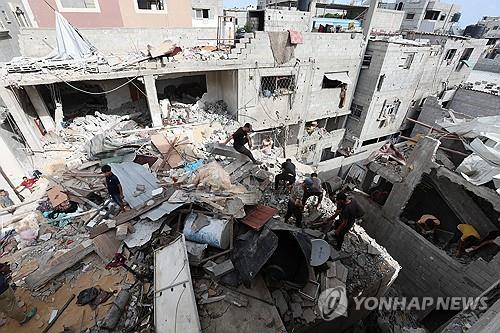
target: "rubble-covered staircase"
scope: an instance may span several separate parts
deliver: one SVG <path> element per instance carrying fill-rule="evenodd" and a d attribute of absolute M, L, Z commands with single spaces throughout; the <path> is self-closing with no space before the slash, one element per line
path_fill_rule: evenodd
<path fill-rule="evenodd" d="M 234 48 L 232 48 L 229 54 L 229 59 L 246 59 L 246 56 L 250 53 L 253 46 L 252 43 L 255 37 L 254 33 L 245 33 L 243 38 L 237 39 L 236 39 Z"/>

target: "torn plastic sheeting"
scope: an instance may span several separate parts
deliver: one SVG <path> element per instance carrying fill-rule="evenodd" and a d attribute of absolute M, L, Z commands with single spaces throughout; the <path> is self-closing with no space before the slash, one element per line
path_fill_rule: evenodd
<path fill-rule="evenodd" d="M 130 248 L 141 246 L 145 244 L 151 240 L 152 234 L 160 228 L 162 224 L 157 222 L 145 220 L 142 220 L 134 225 L 134 232 L 128 234 L 124 241 L 126 245 Z"/>
<path fill-rule="evenodd" d="M 50 59 L 57 60 L 80 59 L 90 58 L 96 49 L 65 19 L 63 15 L 56 11 L 55 13 L 56 17 L 56 33 L 57 51 L 55 51 L 46 58 Z"/>
<path fill-rule="evenodd" d="M 124 162 L 119 164 L 110 164 L 112 171 L 118 178 L 122 187 L 125 200 L 131 208 L 135 209 L 144 206 L 146 202 L 152 199 L 152 191 L 160 188 L 157 178 L 148 170 L 144 167 L 133 162 Z M 144 191 L 139 194 L 136 193 L 137 189 L 137 185 L 144 185 Z M 138 194 L 135 197 L 134 194 Z"/>
<path fill-rule="evenodd" d="M 483 136 L 487 137 L 492 134 L 495 135 L 500 135 L 500 116 L 491 116 L 487 117 L 478 117 L 470 120 L 453 118 L 445 118 L 440 122 L 435 122 L 449 132 L 454 133 L 460 136 L 468 138 L 474 138 L 478 136 Z"/>
<path fill-rule="evenodd" d="M 128 148 L 120 141 L 107 136 L 103 133 L 101 133 L 96 135 L 90 140 L 85 144 L 85 151 L 89 158 L 90 159 L 100 159 L 129 154 L 135 152 L 135 148 Z"/>
<path fill-rule="evenodd" d="M 154 209 L 149 211 L 141 216 L 142 219 L 147 218 L 153 221 L 156 221 L 167 214 L 169 214 L 175 210 L 183 205 L 182 203 L 176 203 L 164 202 L 158 207 Z"/>
<path fill-rule="evenodd" d="M 493 179 L 493 177 L 500 174 L 500 167 L 496 167 L 489 163 L 485 160 L 476 154 L 472 154 L 464 159 L 461 164 L 457 167 L 456 171 L 461 173 L 464 178 L 471 183 L 478 186 L 487 183 Z"/>
<path fill-rule="evenodd" d="M 198 230 L 194 230 L 193 225 L 198 217 L 198 213 L 190 213 L 186 218 L 183 233 L 186 239 L 199 243 L 205 243 L 211 246 L 221 249 L 226 249 L 229 247 L 230 235 L 230 228 L 229 221 L 208 216 L 207 217 L 209 224 Z"/>

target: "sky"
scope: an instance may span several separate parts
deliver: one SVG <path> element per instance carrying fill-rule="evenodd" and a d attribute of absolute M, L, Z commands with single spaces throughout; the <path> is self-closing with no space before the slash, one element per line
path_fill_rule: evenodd
<path fill-rule="evenodd" d="M 467 25 L 476 23 L 483 16 L 500 16 L 500 0 L 447 0 L 443 2 L 459 4 L 462 8 L 462 16 L 459 24 L 463 27 L 467 26 Z M 255 5 L 257 0 L 224 0 L 224 7 L 242 7 L 250 4 Z M 347 1 L 346 0 L 342 1 L 336 1 L 339 3 Z"/>

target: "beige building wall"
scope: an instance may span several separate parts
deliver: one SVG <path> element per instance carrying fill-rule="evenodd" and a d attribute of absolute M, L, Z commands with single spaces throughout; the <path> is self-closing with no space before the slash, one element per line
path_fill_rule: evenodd
<path fill-rule="evenodd" d="M 120 9 L 124 27 L 129 27 L 133 28 L 138 27 L 180 27 L 185 28 L 192 27 L 191 8 L 191 0 L 165 0 L 165 10 L 143 10 L 138 8 L 135 0 L 120 0 Z"/>

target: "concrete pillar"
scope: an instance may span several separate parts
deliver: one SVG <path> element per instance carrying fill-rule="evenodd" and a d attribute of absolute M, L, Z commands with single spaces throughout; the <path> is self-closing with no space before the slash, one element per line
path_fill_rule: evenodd
<path fill-rule="evenodd" d="M 148 75 L 143 77 L 147 96 L 147 100 L 149 108 L 152 121 L 152 127 L 159 127 L 163 126 L 161 110 L 159 103 L 158 98 L 155 81 L 155 77 L 152 75 Z"/>
<path fill-rule="evenodd" d="M 25 90 L 31 101 L 44 127 L 47 132 L 54 131 L 56 127 L 56 125 L 48 110 L 46 105 L 39 93 L 36 86 L 24 86 Z"/>
<path fill-rule="evenodd" d="M 37 151 L 42 151 L 42 145 L 37 135 L 33 126 L 29 120 L 17 99 L 15 93 L 9 88 L 0 86 L 0 97 L 4 102 L 9 112 L 12 116 L 27 143 L 32 150 Z"/>
<path fill-rule="evenodd" d="M 430 173 L 432 164 L 434 160 L 434 156 L 440 144 L 439 140 L 428 137 L 426 137 L 419 141 L 408 160 L 406 167 L 403 173 L 403 181 L 400 183 L 395 183 L 391 192 L 383 208 L 384 215 L 390 219 L 398 219 L 411 196 L 415 188 L 420 182 L 424 173 Z"/>

